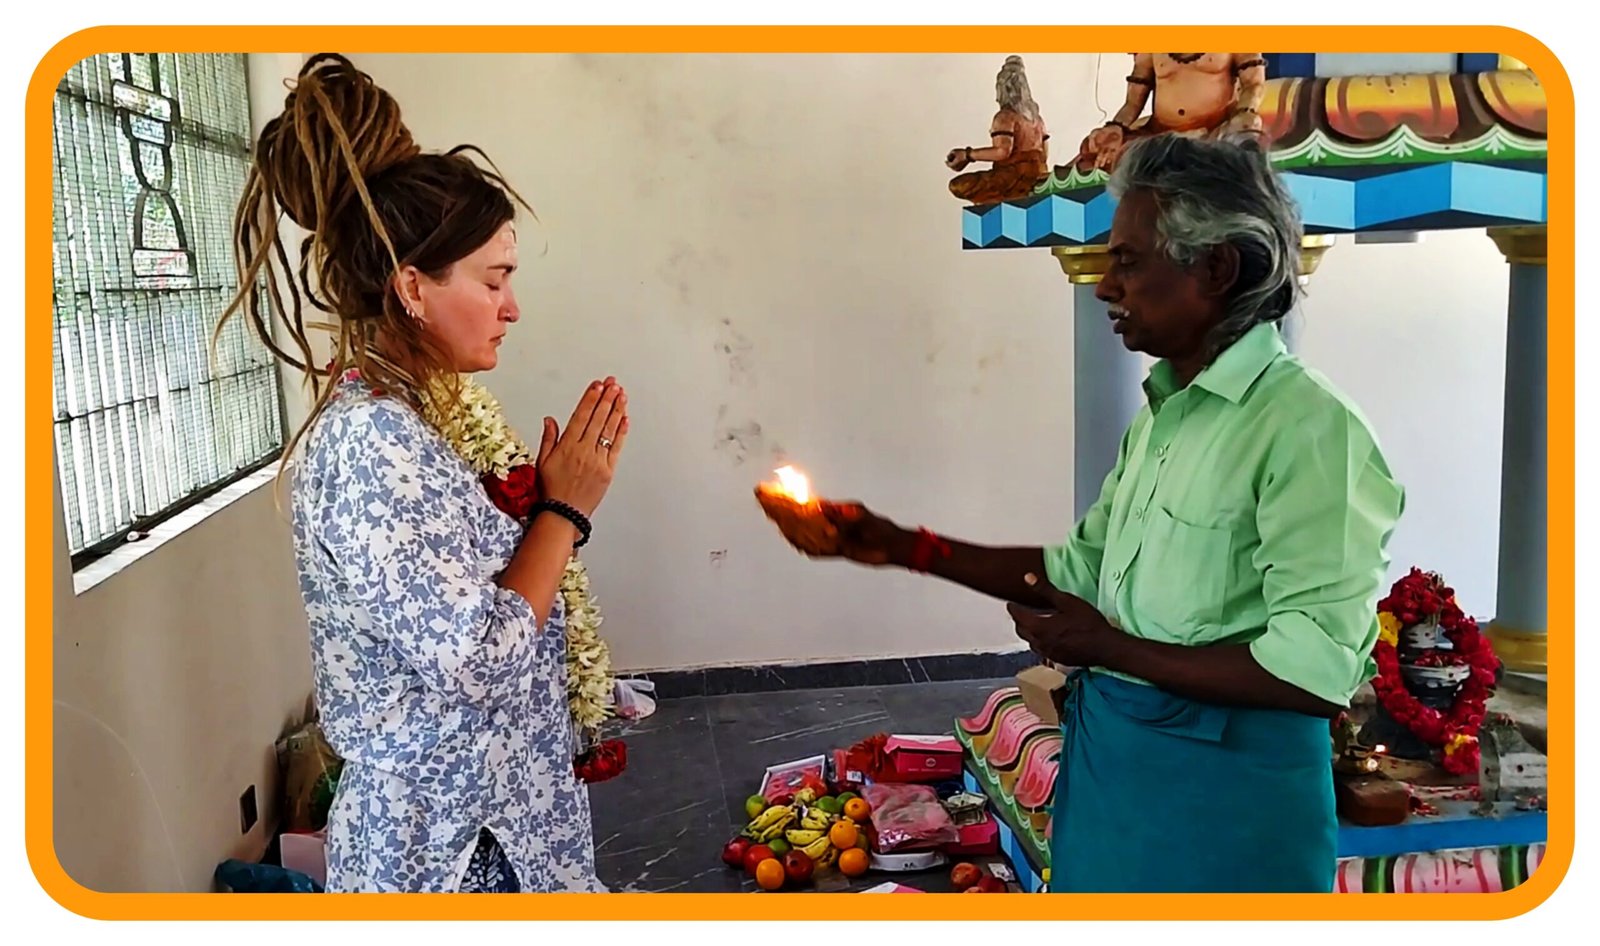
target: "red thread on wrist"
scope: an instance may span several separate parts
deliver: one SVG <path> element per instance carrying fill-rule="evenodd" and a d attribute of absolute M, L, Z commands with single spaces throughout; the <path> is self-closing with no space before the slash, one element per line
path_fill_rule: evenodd
<path fill-rule="evenodd" d="M 922 574 L 928 572 L 936 555 L 941 559 L 947 559 L 952 556 L 953 551 L 949 543 L 942 538 L 926 528 L 920 528 L 917 533 L 917 539 L 910 554 L 909 569 Z"/>

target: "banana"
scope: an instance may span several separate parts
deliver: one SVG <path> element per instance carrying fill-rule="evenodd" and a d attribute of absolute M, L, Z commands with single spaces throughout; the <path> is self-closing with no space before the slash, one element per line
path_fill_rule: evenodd
<path fill-rule="evenodd" d="M 826 837 L 821 837 L 812 843 L 802 848 L 803 852 L 814 861 L 819 861 L 832 849 L 831 845 Z"/>
<path fill-rule="evenodd" d="M 802 827 L 809 830 L 827 830 L 833 822 L 832 817 L 819 809 L 809 808 L 801 820 Z"/>
<path fill-rule="evenodd" d="M 752 826 L 760 830 L 767 828 L 786 819 L 792 819 L 796 814 L 795 810 L 788 806 L 773 806 L 765 811 L 752 822 Z"/>
<path fill-rule="evenodd" d="M 776 824 L 780 830 L 795 820 L 797 813 L 792 807 L 784 806 L 773 806 L 752 820 L 740 834 L 745 837 L 757 840 L 764 840 L 763 836 Z"/>
<path fill-rule="evenodd" d="M 838 850 L 830 845 L 819 859 L 814 859 L 816 868 L 823 869 L 831 868 L 836 865 L 839 853 Z"/>
<path fill-rule="evenodd" d="M 785 838 L 793 847 L 802 849 L 814 843 L 819 839 L 824 837 L 824 831 L 808 829 L 789 829 L 786 833 Z"/>
<path fill-rule="evenodd" d="M 781 819 L 765 829 L 761 832 L 758 840 L 763 843 L 770 841 L 782 835 L 789 824 L 792 823 L 792 819 Z"/>

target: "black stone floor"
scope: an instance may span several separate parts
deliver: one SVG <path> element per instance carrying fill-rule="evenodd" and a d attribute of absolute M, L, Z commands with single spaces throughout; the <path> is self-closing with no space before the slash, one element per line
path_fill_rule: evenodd
<path fill-rule="evenodd" d="M 688 697 L 662 700 L 654 714 L 614 733 L 628 744 L 628 769 L 618 778 L 590 787 L 599 878 L 615 892 L 738 892 L 758 889 L 744 873 L 722 865 L 721 848 L 746 824 L 743 801 L 758 789 L 766 766 L 842 749 L 873 733 L 939 734 L 952 732 L 954 718 L 976 714 L 992 690 L 1015 683 L 1010 678 Z M 865 889 L 892 879 L 931 892 L 949 890 L 948 867 L 922 874 L 890 874 L 871 871 L 849 883 L 835 872 L 815 885 L 817 890 Z"/>

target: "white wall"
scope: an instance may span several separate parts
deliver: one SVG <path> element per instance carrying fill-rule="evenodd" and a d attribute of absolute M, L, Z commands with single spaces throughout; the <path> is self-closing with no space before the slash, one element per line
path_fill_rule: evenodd
<path fill-rule="evenodd" d="M 1508 266 L 1490 239 L 1480 230 L 1430 233 L 1415 245 L 1355 245 L 1348 237 L 1329 251 L 1307 289 L 1300 347 L 1301 356 L 1355 396 L 1375 428 L 1396 474 L 1407 488 L 1407 511 L 1391 545 L 1394 578 L 1413 566 L 1440 571 L 1449 579 L 1467 613 L 1492 618 L 1496 599 Z"/>
<path fill-rule="evenodd" d="M 423 147 L 481 144 L 538 211 L 542 224 L 524 226 L 525 267 L 517 282 L 526 313 L 489 381 L 518 425 L 531 431 L 546 412 L 563 420 L 586 381 L 613 372 L 628 385 L 635 425 L 624 467 L 587 554 L 619 667 L 632 669 L 1004 648 L 1015 643 L 1000 607 L 939 583 L 804 560 L 787 551 L 749 496 L 784 450 L 830 495 L 860 497 L 892 516 L 978 540 L 1043 543 L 1069 528 L 1071 468 L 1070 290 L 1046 251 L 961 252 L 958 203 L 945 192 L 944 151 L 984 140 L 1001 50 L 992 56 L 360 56 L 357 61 L 395 94 Z M 1446 570 L 1473 611 L 1493 607 L 1505 266 L 1482 233 L 1431 235 L 1420 246 L 1334 247 L 1311 285 L 1304 354 L 1358 395 L 1411 491 L 1411 511 L 1395 544 L 1397 569 L 1412 562 Z M 1021 53 L 1061 161 L 1121 100 L 1127 59 Z"/>

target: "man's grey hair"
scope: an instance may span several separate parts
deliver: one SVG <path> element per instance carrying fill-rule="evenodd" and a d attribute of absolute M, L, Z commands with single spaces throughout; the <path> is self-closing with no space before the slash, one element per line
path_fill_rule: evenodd
<path fill-rule="evenodd" d="M 1161 135 L 1132 143 L 1121 157 L 1107 187 L 1118 200 L 1129 192 L 1143 191 L 1155 198 L 1157 243 L 1175 264 L 1186 267 L 1198 262 L 1207 251 L 1223 244 L 1233 244 L 1240 257 L 1238 280 L 1228 300 L 1223 318 L 1207 337 L 1208 359 L 1215 357 L 1261 322 L 1279 323 L 1293 307 L 1299 295 L 1298 270 L 1303 230 L 1297 205 L 1273 169 L 1265 152 L 1253 137 L 1210 140 Z"/>
<path fill-rule="evenodd" d="M 996 85 L 996 95 L 998 104 L 1016 111 L 1029 121 L 1038 121 L 1040 117 L 1039 107 L 1031 95 L 1022 58 L 1016 54 L 1007 58 L 997 76 Z"/>

